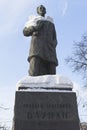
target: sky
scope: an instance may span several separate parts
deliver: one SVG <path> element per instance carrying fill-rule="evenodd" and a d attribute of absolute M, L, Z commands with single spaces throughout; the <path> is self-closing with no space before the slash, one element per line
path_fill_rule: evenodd
<path fill-rule="evenodd" d="M 1 15 L 0 24 L 0 80 L 1 78 L 0 87 L 0 105 L 4 107 L 9 108 L 8 110 L 3 110 L 1 107 L 1 112 L 3 113 L 11 113 L 13 109 L 14 100 L 16 83 L 22 78 L 28 75 L 29 63 L 28 65 L 27 59 L 29 52 L 30 41 L 31 37 L 24 37 L 23 34 L 23 30 L 24 26 L 30 15 L 37 15 L 36 11 L 36 7 L 42 4 L 46 7 L 47 11 L 46 17 L 47 16 L 53 17 L 57 35 L 58 45 L 56 49 L 59 63 L 59 65 L 57 68 L 57 74 L 63 75 L 69 78 L 74 82 L 75 82 L 80 85 L 78 86 L 83 86 L 83 83 L 81 74 L 75 73 L 73 73 L 71 68 L 65 62 L 65 58 L 66 58 L 72 54 L 73 50 L 73 45 L 74 41 L 80 41 L 83 34 L 87 32 L 87 0 L 35 0 L 14 0 L 16 1 L 10 0 L 0 0 L 0 17 Z M 9 119 L 5 119 L 9 121 L 13 118 L 9 115 Z M 0 119 L 5 120 L 1 119 L 3 116 Z"/>

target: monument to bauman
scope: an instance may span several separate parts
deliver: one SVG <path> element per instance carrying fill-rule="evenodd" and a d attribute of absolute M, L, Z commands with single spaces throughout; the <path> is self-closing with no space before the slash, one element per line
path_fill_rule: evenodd
<path fill-rule="evenodd" d="M 49 17 L 45 18 L 46 10 L 46 9 L 43 5 L 39 5 L 41 6 L 37 7 L 37 13 L 39 14 L 38 16 L 34 16 L 30 18 L 30 20 L 26 23 L 24 28 L 23 31 L 24 36 L 32 36 L 32 38 L 30 48 L 28 60 L 30 63 L 29 75 L 31 76 L 35 76 L 51 74 L 56 74 L 56 66 L 58 65 L 58 61 L 56 55 L 56 49 L 57 41 L 55 27 L 53 21 L 53 19 L 52 18 L 48 16 Z"/>
<path fill-rule="evenodd" d="M 56 55 L 56 47 L 57 43 L 56 34 L 55 28 L 53 23 L 52 18 L 49 17 L 45 18 L 46 11 L 45 7 L 42 5 L 38 7 L 37 8 L 37 13 L 40 15 L 31 17 L 29 21 L 25 24 L 24 31 L 23 29 L 24 36 L 32 36 L 32 39 L 29 54 L 28 60 L 30 63 L 29 76 L 24 77 L 24 78 L 19 81 L 18 80 L 15 96 L 14 117 L 12 130 L 80 130 L 79 125 L 79 121 L 77 105 L 76 93 L 72 91 L 73 89 L 73 84 L 70 80 L 65 77 L 58 75 L 56 75 L 56 66 L 58 65 L 58 61 Z"/>

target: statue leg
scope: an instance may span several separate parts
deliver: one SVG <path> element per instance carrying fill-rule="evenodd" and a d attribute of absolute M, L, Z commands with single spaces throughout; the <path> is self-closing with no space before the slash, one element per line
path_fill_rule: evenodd
<path fill-rule="evenodd" d="M 30 76 L 35 76 L 39 75 L 39 66 L 38 62 L 39 64 L 38 58 L 34 57 L 33 56 L 30 60 L 30 64 L 29 73 Z"/>
<path fill-rule="evenodd" d="M 49 62 L 48 67 L 48 73 L 54 75 L 52 74 L 56 74 L 56 66 L 53 62 Z"/>
<path fill-rule="evenodd" d="M 47 73 L 47 68 L 44 62 L 40 57 L 35 56 L 31 58 L 30 61 L 29 75 L 32 76 L 46 75 Z"/>

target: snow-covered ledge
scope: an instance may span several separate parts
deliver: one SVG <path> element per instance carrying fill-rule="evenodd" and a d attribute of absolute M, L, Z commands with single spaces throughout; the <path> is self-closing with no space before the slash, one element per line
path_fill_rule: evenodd
<path fill-rule="evenodd" d="M 18 91 L 47 91 L 45 90 L 54 91 L 58 91 L 56 90 L 61 91 L 71 91 L 73 88 L 73 84 L 70 79 L 67 78 L 67 77 L 59 75 L 46 75 L 42 76 L 27 76 L 17 82 L 16 89 Z"/>

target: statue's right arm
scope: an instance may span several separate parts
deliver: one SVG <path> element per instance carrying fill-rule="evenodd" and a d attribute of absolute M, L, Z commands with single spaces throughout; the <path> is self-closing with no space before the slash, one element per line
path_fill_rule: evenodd
<path fill-rule="evenodd" d="M 23 31 L 24 36 L 33 36 L 31 35 L 35 32 L 41 31 L 40 30 L 44 24 L 44 22 L 42 21 L 38 21 L 37 24 L 37 26 L 33 26 L 27 27 L 24 28 Z"/>
<path fill-rule="evenodd" d="M 35 30 L 33 26 L 27 28 L 26 26 L 23 30 L 24 37 L 25 36 L 31 36 L 32 34 Z"/>

